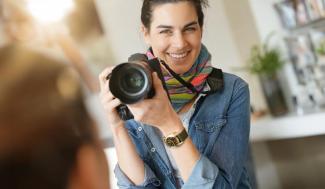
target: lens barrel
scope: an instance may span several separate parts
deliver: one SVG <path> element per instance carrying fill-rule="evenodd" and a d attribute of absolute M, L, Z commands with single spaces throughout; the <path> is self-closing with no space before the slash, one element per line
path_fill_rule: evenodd
<path fill-rule="evenodd" d="M 137 62 L 127 62 L 118 65 L 112 70 L 109 82 L 109 86 L 110 90 L 115 97 L 119 99 L 122 103 L 127 104 L 132 104 L 144 99 L 148 97 L 152 91 L 152 80 L 151 71 L 145 63 Z"/>

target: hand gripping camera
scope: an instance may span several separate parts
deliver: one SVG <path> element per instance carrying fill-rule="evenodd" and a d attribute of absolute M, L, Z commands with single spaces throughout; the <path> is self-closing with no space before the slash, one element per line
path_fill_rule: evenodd
<path fill-rule="evenodd" d="M 145 54 L 134 54 L 129 58 L 128 62 L 120 64 L 114 68 L 108 78 L 110 78 L 109 87 L 113 95 L 120 100 L 123 104 L 117 107 L 117 110 L 120 116 L 124 120 L 133 119 L 132 113 L 130 112 L 125 104 L 132 104 L 142 100 L 146 98 L 151 98 L 155 95 L 155 91 L 152 85 L 153 82 L 152 77 L 152 72 L 156 72 L 161 81 L 163 86 L 169 98 L 167 87 L 163 77 L 160 65 L 160 63 L 167 69 L 169 73 L 183 85 L 193 92 L 199 94 L 199 93 L 208 94 L 214 93 L 218 91 L 222 91 L 224 86 L 223 73 L 221 69 L 213 68 L 211 72 L 207 78 L 207 82 L 209 86 L 210 90 L 206 91 L 198 91 L 191 83 L 184 80 L 177 74 L 163 61 L 156 58 L 148 60 Z"/>
<path fill-rule="evenodd" d="M 162 73 L 159 60 L 157 58 L 148 60 L 145 54 L 133 54 L 128 60 L 128 62 L 120 64 L 114 68 L 109 76 L 109 86 L 110 90 L 115 97 L 119 99 L 123 104 L 117 107 L 117 110 L 120 116 L 124 120 L 133 119 L 132 113 L 130 112 L 125 104 L 132 104 L 147 98 L 151 98 L 155 95 L 155 91 L 153 87 L 153 82 L 152 73 L 156 72 L 162 83 L 165 90 L 167 90 L 165 82 Z"/>

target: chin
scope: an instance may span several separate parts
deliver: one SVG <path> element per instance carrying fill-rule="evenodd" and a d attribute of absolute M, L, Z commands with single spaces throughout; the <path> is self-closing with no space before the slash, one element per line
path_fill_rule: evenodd
<path fill-rule="evenodd" d="M 187 72 L 191 68 L 194 63 L 195 62 L 193 60 L 181 59 L 183 60 L 173 60 L 167 59 L 167 62 L 165 59 L 165 61 L 167 64 L 175 73 L 179 74 L 183 74 Z M 193 61 L 193 63 L 190 65 L 188 65 L 189 60 L 190 61 Z"/>
<path fill-rule="evenodd" d="M 184 67 L 180 68 L 176 69 L 178 68 L 172 68 L 173 71 L 178 74 L 181 75 L 187 72 L 190 68 L 186 69 L 184 69 Z"/>

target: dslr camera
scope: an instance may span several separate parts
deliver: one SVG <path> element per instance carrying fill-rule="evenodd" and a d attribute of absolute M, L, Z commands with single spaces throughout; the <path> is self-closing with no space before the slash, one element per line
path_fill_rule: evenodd
<path fill-rule="evenodd" d="M 128 62 L 122 63 L 116 66 L 108 77 L 109 79 L 109 86 L 110 90 L 114 96 L 120 100 L 123 104 L 117 107 L 117 110 L 121 118 L 124 120 L 132 119 L 133 117 L 132 113 L 130 112 L 125 104 L 132 104 L 140 101 L 147 98 L 151 98 L 155 95 L 155 91 L 153 87 L 153 82 L 152 73 L 156 72 L 162 83 L 166 91 L 165 81 L 164 81 L 160 65 L 160 62 L 157 58 L 148 60 L 145 54 L 133 54 L 128 60 Z"/>

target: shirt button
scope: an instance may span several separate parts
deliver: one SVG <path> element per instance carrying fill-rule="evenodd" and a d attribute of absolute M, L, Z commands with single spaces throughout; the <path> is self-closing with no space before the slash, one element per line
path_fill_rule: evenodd
<path fill-rule="evenodd" d="M 142 132 L 140 131 L 142 131 L 142 127 L 138 127 L 138 131 Z"/>
<path fill-rule="evenodd" d="M 151 148 L 151 152 L 155 152 L 157 150 L 154 148 L 155 147 Z"/>

